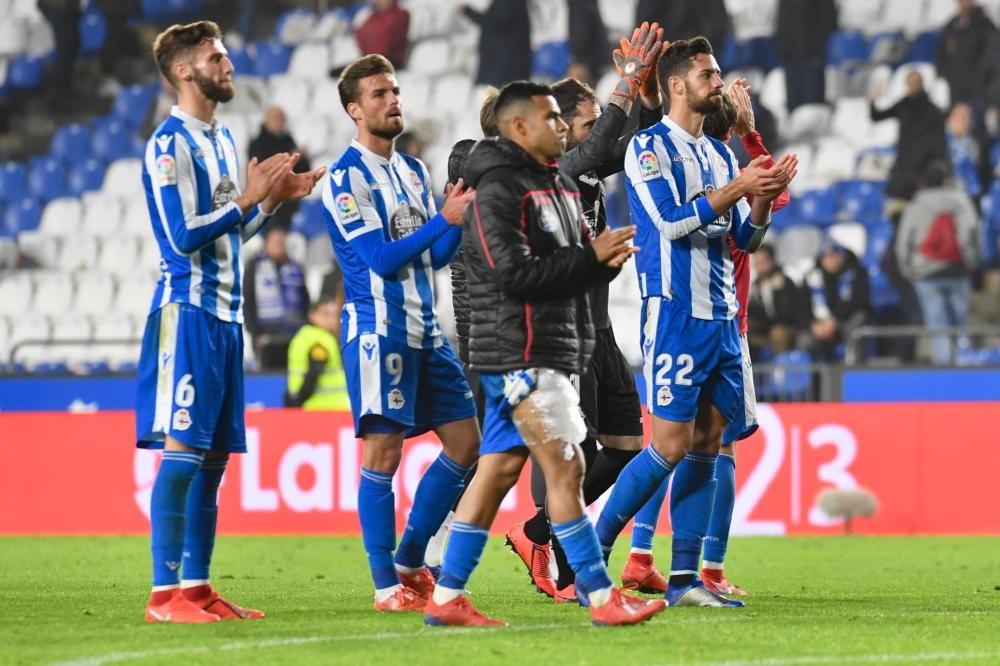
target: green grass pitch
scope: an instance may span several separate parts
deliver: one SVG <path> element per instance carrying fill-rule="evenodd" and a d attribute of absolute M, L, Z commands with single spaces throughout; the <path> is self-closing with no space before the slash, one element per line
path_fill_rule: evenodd
<path fill-rule="evenodd" d="M 148 574 L 147 539 L 134 537 L 0 537 L 0 664 L 294 664 L 380 664 L 414 666 L 421 664 L 539 664 L 761 666 L 848 664 L 1000 664 L 1000 538 L 800 538 L 734 539 L 730 548 L 730 578 L 752 591 L 746 609 L 670 609 L 640 627 L 592 628 L 586 610 L 571 605 L 556 605 L 532 589 L 518 560 L 504 548 L 502 537 L 492 537 L 484 560 L 469 584 L 475 604 L 484 612 L 510 621 L 511 628 L 494 630 L 424 628 L 420 614 L 380 615 L 372 611 L 370 582 L 359 538 L 219 538 L 214 565 L 216 586 L 239 603 L 266 610 L 267 620 L 195 626 L 148 625 L 142 621 Z M 620 572 L 628 542 L 622 542 L 612 561 L 612 572 Z M 656 545 L 662 565 L 669 561 L 669 540 Z"/>

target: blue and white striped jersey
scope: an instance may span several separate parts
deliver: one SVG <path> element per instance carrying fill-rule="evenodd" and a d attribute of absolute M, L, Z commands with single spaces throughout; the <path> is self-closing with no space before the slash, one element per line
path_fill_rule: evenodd
<path fill-rule="evenodd" d="M 342 337 L 346 343 L 361 333 L 374 333 L 418 349 L 435 348 L 443 343 L 435 309 L 432 252 L 430 248 L 424 250 L 392 275 L 381 274 L 365 259 L 374 242 L 379 245 L 401 240 L 420 230 L 437 213 L 427 169 L 420 160 L 396 151 L 388 160 L 372 152 L 355 140 L 331 166 L 323 187 L 323 199 L 330 237 L 343 275 L 345 291 L 345 304 L 342 319 Z"/>
<path fill-rule="evenodd" d="M 637 228 L 635 244 L 641 248 L 636 258 L 642 298 L 662 295 L 697 319 L 729 320 L 738 312 L 732 259 L 726 235 L 732 233 L 739 247 L 741 238 L 750 231 L 750 207 L 745 198 L 720 217 L 714 213 L 705 195 L 729 183 L 737 174 L 737 163 L 732 151 L 722 143 L 709 137 L 693 137 L 667 117 L 659 123 L 638 133 L 630 143 L 625 160 L 626 186 L 632 219 Z"/>
<path fill-rule="evenodd" d="M 256 206 L 243 215 L 234 200 L 240 194 L 237 151 L 229 129 L 205 123 L 175 107 L 147 143 L 142 175 L 153 231 L 161 253 L 161 275 L 154 294 L 151 310 L 155 312 L 169 302 L 187 303 L 202 308 L 223 321 L 243 323 L 242 307 L 240 253 L 241 244 L 253 236 L 268 218 Z"/>

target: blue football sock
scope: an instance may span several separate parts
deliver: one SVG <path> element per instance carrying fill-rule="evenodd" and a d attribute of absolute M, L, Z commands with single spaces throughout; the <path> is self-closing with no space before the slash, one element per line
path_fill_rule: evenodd
<path fill-rule="evenodd" d="M 377 590 L 387 589 L 399 584 L 399 579 L 393 564 L 392 553 L 396 545 L 394 496 L 392 488 L 392 475 L 380 473 L 362 467 L 358 493 L 358 510 L 364 546 L 368 557 L 372 577 Z"/>
<path fill-rule="evenodd" d="M 723 564 L 726 554 L 735 500 L 735 461 L 732 455 L 719 455 L 716 464 L 715 470 L 717 483 L 712 513 L 707 534 L 703 545 L 703 560 Z"/>
<path fill-rule="evenodd" d="M 488 539 L 488 530 L 469 523 L 460 522 L 456 521 L 452 523 L 451 531 L 438 584 L 443 587 L 455 590 L 463 591 L 473 571 L 478 564 L 483 553 Z"/>
<path fill-rule="evenodd" d="M 673 478 L 670 501 L 670 513 L 673 533 L 671 574 L 697 574 L 702 541 L 708 529 L 716 483 L 714 478 L 717 455 L 689 453 L 678 465 Z"/>
<path fill-rule="evenodd" d="M 612 586 L 596 534 L 586 515 L 571 521 L 552 525 L 552 532 L 562 547 L 575 574 L 575 585 L 586 594 Z"/>
<path fill-rule="evenodd" d="M 395 556 L 396 564 L 413 569 L 422 567 L 427 546 L 430 540 L 437 532 L 464 486 L 464 481 L 468 470 L 441 453 L 438 457 L 427 469 L 417 487 L 413 503 L 405 529 Z"/>
<path fill-rule="evenodd" d="M 659 518 L 666 496 L 669 483 L 669 477 L 664 479 L 653 495 L 640 509 L 635 515 L 631 537 L 631 548 L 651 551 L 653 547 L 653 541 Z"/>
<path fill-rule="evenodd" d="M 217 499 L 219 487 L 228 462 L 228 456 L 221 458 L 206 459 L 201 465 L 192 482 L 188 495 L 185 516 L 183 571 L 183 580 L 208 580 L 211 560 L 215 539 L 218 510 Z"/>
<path fill-rule="evenodd" d="M 673 466 L 667 461 L 650 444 L 625 467 L 615 483 L 608 501 L 602 511 L 596 525 L 596 532 L 606 560 L 609 555 L 615 540 L 625 525 L 652 496 L 671 473 Z"/>
<path fill-rule="evenodd" d="M 185 509 L 191 484 L 202 462 L 203 454 L 199 452 L 177 451 L 164 451 L 153 488 L 150 509 L 152 559 L 153 563 L 153 587 L 178 585 L 184 546 L 185 524 Z"/>

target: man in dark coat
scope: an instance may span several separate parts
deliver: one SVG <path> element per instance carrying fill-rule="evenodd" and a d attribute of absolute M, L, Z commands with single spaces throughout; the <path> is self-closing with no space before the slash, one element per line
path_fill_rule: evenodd
<path fill-rule="evenodd" d="M 479 62 L 475 83 L 480 84 L 499 86 L 511 81 L 530 78 L 532 66 L 532 55 L 530 31 L 530 19 L 527 0 L 493 0 L 483 13 L 463 4 L 458 7 L 461 13 L 480 27 Z"/>

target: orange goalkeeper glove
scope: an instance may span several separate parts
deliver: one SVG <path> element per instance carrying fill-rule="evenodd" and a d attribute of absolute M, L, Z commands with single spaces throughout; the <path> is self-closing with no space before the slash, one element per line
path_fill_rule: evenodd
<path fill-rule="evenodd" d="M 662 37 L 663 31 L 655 22 L 651 25 L 644 21 L 641 26 L 635 29 L 631 40 L 621 38 L 620 48 L 613 51 L 614 64 L 621 79 L 612 94 L 625 97 L 634 100 L 641 90 L 644 94 L 649 84 L 649 79 L 655 75 L 655 66 L 662 49 Z M 653 85 L 658 86 L 654 78 Z"/>

